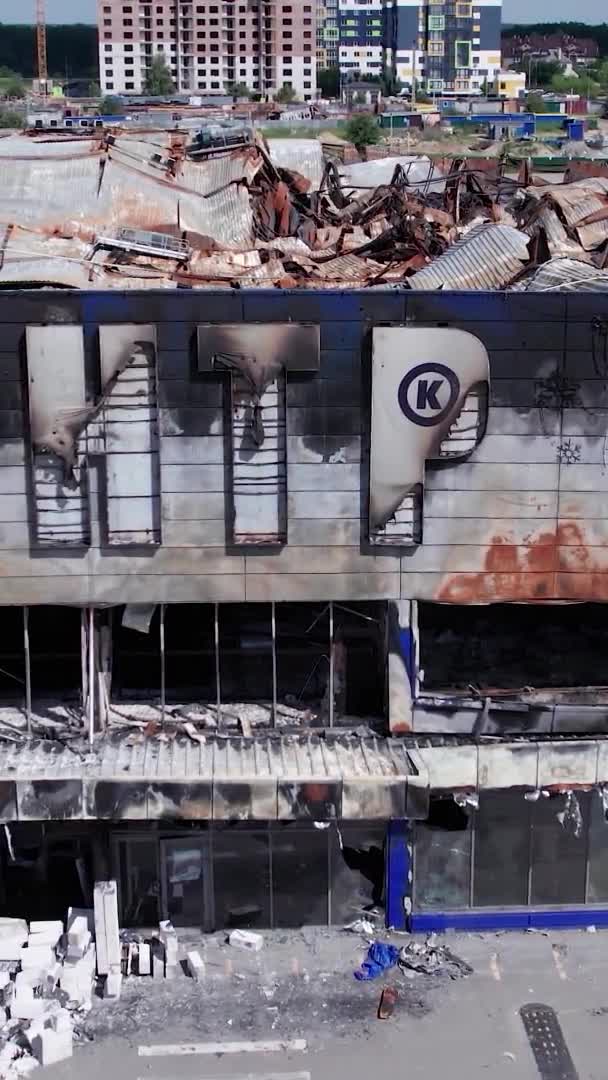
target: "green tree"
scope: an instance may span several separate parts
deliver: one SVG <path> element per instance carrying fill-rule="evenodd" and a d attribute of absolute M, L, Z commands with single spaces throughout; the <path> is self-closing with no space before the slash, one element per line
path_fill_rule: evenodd
<path fill-rule="evenodd" d="M 526 107 L 530 112 L 537 113 L 543 113 L 547 111 L 546 103 L 545 103 L 541 94 L 529 94 L 526 99 Z"/>
<path fill-rule="evenodd" d="M 24 99 L 26 94 L 25 85 L 23 80 L 20 76 L 14 75 L 5 83 L 4 92 L 7 98 Z"/>
<path fill-rule="evenodd" d="M 244 98 L 249 99 L 251 96 L 250 91 L 245 82 L 240 82 L 236 83 L 234 82 L 227 85 L 227 92 L 230 93 L 235 101 L 239 98 Z"/>
<path fill-rule="evenodd" d="M 377 144 L 380 140 L 380 131 L 376 120 L 372 114 L 364 113 L 353 117 L 347 122 L 344 129 L 344 133 L 347 140 L 354 144 L 357 150 L 360 152 L 370 145 Z"/>
<path fill-rule="evenodd" d="M 293 87 L 286 84 L 285 84 L 275 93 L 275 101 L 284 104 L 288 104 L 292 102 L 296 99 L 296 93 Z"/>
<path fill-rule="evenodd" d="M 90 97 L 101 97 L 101 90 L 100 86 L 97 82 L 93 81 L 88 85 L 88 92 Z"/>
<path fill-rule="evenodd" d="M 121 102 L 117 98 L 110 96 L 102 97 L 99 108 L 101 115 L 105 116 L 121 114 L 122 110 Z"/>
<path fill-rule="evenodd" d="M 151 96 L 163 96 L 168 95 L 174 92 L 175 88 L 170 71 L 162 54 L 157 53 L 153 58 L 151 63 L 147 71 L 144 86 L 144 92 Z"/>
<path fill-rule="evenodd" d="M 323 97 L 328 98 L 338 98 L 340 95 L 340 69 L 336 66 L 321 69 L 317 74 L 317 85 Z"/>
<path fill-rule="evenodd" d="M 353 99 L 353 103 L 356 104 L 362 105 L 366 104 L 366 95 L 364 91 L 357 91 L 354 95 Z"/>
<path fill-rule="evenodd" d="M 400 80 L 390 68 L 386 67 L 380 80 L 383 96 L 397 96 L 402 88 L 402 84 Z"/>
<path fill-rule="evenodd" d="M 526 57 L 513 69 L 525 73 L 530 89 L 534 86 L 539 87 L 549 87 L 554 76 L 559 75 L 561 70 L 561 65 L 556 61 L 537 60 L 533 58 Z"/>
<path fill-rule="evenodd" d="M 574 93 L 583 96 L 596 96 L 600 90 L 599 84 L 583 76 L 566 76 L 561 75 L 552 77 L 551 88 L 559 93 Z"/>
<path fill-rule="evenodd" d="M 22 128 L 24 125 L 24 118 L 17 113 L 9 110 L 4 110 L 0 108 L 0 129 L 5 128 Z"/>

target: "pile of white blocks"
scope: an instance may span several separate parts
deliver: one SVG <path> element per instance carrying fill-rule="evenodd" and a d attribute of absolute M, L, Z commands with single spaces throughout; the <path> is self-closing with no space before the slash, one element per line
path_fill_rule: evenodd
<path fill-rule="evenodd" d="M 94 910 L 69 908 L 65 925 L 59 920 L 31 922 L 29 929 L 25 920 L 0 918 L 0 963 L 13 971 L 0 969 L 0 1014 L 4 1010 L 6 1023 L 0 1028 L 0 1080 L 11 1080 L 24 1076 L 37 1065 L 51 1065 L 70 1058 L 73 1052 L 73 1013 L 86 1014 L 92 1007 L 92 998 L 97 974 L 106 975 L 112 996 L 119 997 L 121 976 L 121 947 L 119 933 L 116 882 L 100 882 L 94 888 Z"/>

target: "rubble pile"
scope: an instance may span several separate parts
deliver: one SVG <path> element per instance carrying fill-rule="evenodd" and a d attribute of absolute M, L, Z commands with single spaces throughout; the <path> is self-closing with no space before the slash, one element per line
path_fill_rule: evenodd
<path fill-rule="evenodd" d="M 455 979 L 468 976 L 473 973 L 473 968 L 465 961 L 460 958 L 446 944 L 438 944 L 436 935 L 432 934 L 423 942 L 412 941 L 401 949 L 399 953 L 398 964 L 402 972 L 410 977 L 415 974 L 440 975 Z"/>
<path fill-rule="evenodd" d="M 608 288 L 608 177 L 604 175 L 585 176 L 571 182 L 553 183 L 533 174 L 528 161 L 522 163 L 517 176 L 506 174 L 511 163 L 504 156 L 486 160 L 441 154 L 437 164 L 421 153 L 348 163 L 324 158 L 325 143 L 312 139 L 264 139 L 245 130 L 237 145 L 206 148 L 188 141 L 184 132 L 117 132 L 74 141 L 50 135 L 26 138 L 16 135 L 0 140 L 1 285 L 14 287 L 131 288 L 208 288 L 219 287 L 456 289 L 586 289 L 588 281 L 595 292 Z"/>
<path fill-rule="evenodd" d="M 39 1065 L 51 1065 L 72 1057 L 74 1043 L 87 1037 L 82 1025 L 92 1006 L 94 994 L 100 991 L 105 998 L 119 999 L 123 976 L 136 975 L 175 978 L 179 966 L 177 933 L 170 922 L 160 922 L 158 934 L 146 941 L 140 935 L 119 931 L 116 881 L 95 884 L 93 909 L 69 909 L 65 923 L 59 920 L 27 922 L 19 918 L 0 918 L 0 1000 L 5 1019 L 0 1028 L 0 1080 L 26 1076 Z M 206 969 L 200 954 L 194 950 L 186 955 L 186 965 L 192 978 L 199 982 Z"/>

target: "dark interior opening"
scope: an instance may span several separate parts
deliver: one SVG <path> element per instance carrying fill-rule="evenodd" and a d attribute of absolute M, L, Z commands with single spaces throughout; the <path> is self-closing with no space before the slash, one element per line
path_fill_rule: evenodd
<path fill-rule="evenodd" d="M 167 702 L 182 702 L 192 700 L 216 703 L 216 684 L 214 630 L 215 619 L 213 605 L 193 604 L 174 604 L 165 606 L 165 676 Z"/>
<path fill-rule="evenodd" d="M 2 607 L 0 621 L 0 701 L 4 704 L 21 706 L 25 699 L 25 662 L 24 639 L 24 615 L 22 607 Z"/>
<path fill-rule="evenodd" d="M 29 611 L 29 632 L 32 699 L 52 699 L 58 696 L 64 701 L 80 700 L 81 694 L 82 672 L 81 655 L 81 609 L 67 606 L 30 606 Z"/>
<path fill-rule="evenodd" d="M 221 696 L 222 702 L 271 702 L 273 693 L 272 644 L 272 613 L 270 604 L 222 604 L 219 609 L 219 636 L 220 652 Z"/>
<path fill-rule="evenodd" d="M 112 610 L 112 696 L 114 700 L 158 699 L 160 692 L 161 669 L 160 648 L 160 609 L 158 605 L 152 616 L 147 633 L 123 625 L 124 607 L 119 607 Z"/>
<path fill-rule="evenodd" d="M 279 702 L 296 707 L 320 707 L 328 693 L 329 671 L 329 604 L 287 603 L 276 605 L 277 663 L 277 694 Z"/>
<path fill-rule="evenodd" d="M 523 605 L 503 604 L 483 606 L 455 606 L 447 604 L 419 603 L 420 658 L 424 689 L 447 692 L 472 687 L 480 689 L 508 689 L 599 686 L 608 686 L 608 604 Z"/>

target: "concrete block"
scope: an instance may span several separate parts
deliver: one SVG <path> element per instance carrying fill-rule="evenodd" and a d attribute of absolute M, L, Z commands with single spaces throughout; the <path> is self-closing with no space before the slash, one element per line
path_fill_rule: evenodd
<path fill-rule="evenodd" d="M 20 987 L 27 986 L 32 988 L 43 985 L 45 981 L 45 969 L 26 968 L 15 975 L 14 986 L 17 991 Z"/>
<path fill-rule="evenodd" d="M 91 943 L 91 932 L 86 929 L 80 937 L 79 941 L 72 942 L 68 941 L 66 958 L 70 960 L 78 960 L 84 958 L 88 950 Z"/>
<path fill-rule="evenodd" d="M 46 970 L 44 978 L 45 987 L 48 992 L 52 992 L 58 984 L 63 968 L 61 964 L 58 962 Z"/>
<path fill-rule="evenodd" d="M 0 990 L 4 988 L 11 980 L 11 976 L 9 971 L 5 970 L 0 970 Z"/>
<path fill-rule="evenodd" d="M 85 916 L 78 915 L 73 917 L 71 923 L 69 924 L 67 933 L 68 945 L 81 945 L 82 941 L 90 942 L 92 936 L 88 926 L 88 922 Z"/>
<path fill-rule="evenodd" d="M 87 922 L 87 928 L 93 935 L 95 932 L 95 918 L 94 909 L 89 909 L 70 907 L 67 913 L 67 930 L 69 932 L 75 919 L 82 917 L 86 918 Z"/>
<path fill-rule="evenodd" d="M 120 998 L 122 983 L 122 973 L 110 972 L 107 977 L 104 986 L 104 997 L 115 999 Z"/>
<path fill-rule="evenodd" d="M 157 941 L 153 944 L 152 955 L 152 972 L 154 978 L 164 978 L 165 970 L 165 954 L 164 947 L 161 942 Z"/>
<path fill-rule="evenodd" d="M 149 975 L 151 974 L 151 949 L 149 944 L 141 943 L 138 947 L 138 972 L 140 976 Z"/>
<path fill-rule="evenodd" d="M 20 933 L 10 937 L 0 937 L 0 961 L 10 961 L 14 962 L 20 960 L 21 949 L 28 939 L 27 932 L 24 936 Z"/>
<path fill-rule="evenodd" d="M 30 935 L 49 934 L 56 934 L 57 941 L 64 931 L 62 920 L 42 920 L 30 922 L 29 929 Z"/>
<path fill-rule="evenodd" d="M 33 969 L 40 970 L 45 969 L 53 965 L 55 958 L 53 951 L 47 944 L 42 946 L 25 946 L 21 948 L 20 959 L 22 969 Z"/>
<path fill-rule="evenodd" d="M 237 929 L 231 932 L 228 939 L 230 945 L 244 950 L 257 952 L 262 949 L 264 942 L 263 936 L 259 934 L 250 931 Z"/>
<path fill-rule="evenodd" d="M 9 981 L 2 989 L 0 992 L 0 999 L 3 1008 L 10 1008 L 14 999 L 15 991 L 15 984 L 13 981 Z"/>
<path fill-rule="evenodd" d="M 51 1027 L 57 1032 L 72 1032 L 73 1028 L 72 1017 L 67 1009 L 59 1009 L 51 1018 Z"/>
<path fill-rule="evenodd" d="M 30 933 L 27 943 L 29 947 L 42 947 L 46 946 L 54 949 L 58 944 L 62 936 L 62 930 L 58 933 L 52 929 L 38 933 Z"/>
<path fill-rule="evenodd" d="M 205 972 L 205 966 L 199 951 L 191 951 L 187 953 L 187 964 L 191 977 L 196 981 L 200 981 L 203 979 Z"/>
<path fill-rule="evenodd" d="M 97 954 L 97 967 L 99 974 L 108 974 L 112 971 L 120 971 L 121 961 L 121 949 L 119 937 L 119 928 L 117 898 L 117 881 L 97 882 L 94 889 L 95 930 Z"/>
<path fill-rule="evenodd" d="M 179 966 L 177 963 L 173 963 L 165 962 L 165 979 L 171 980 L 176 978 L 178 974 Z"/>
<path fill-rule="evenodd" d="M 33 1040 L 32 1047 L 35 1056 L 42 1067 L 52 1065 L 72 1057 L 73 1051 L 72 1031 L 56 1031 L 52 1029 L 45 1029 Z"/>
<path fill-rule="evenodd" d="M 42 999 L 34 997 L 33 988 L 26 985 L 22 985 L 16 989 L 13 1001 L 11 1005 L 11 1019 L 34 1020 L 43 1015 L 47 1008 L 48 1003 Z"/>

